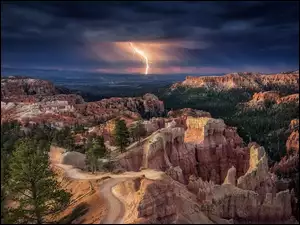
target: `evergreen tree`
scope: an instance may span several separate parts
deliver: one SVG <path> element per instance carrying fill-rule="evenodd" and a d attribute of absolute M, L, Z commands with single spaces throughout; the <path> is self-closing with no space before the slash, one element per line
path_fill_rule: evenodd
<path fill-rule="evenodd" d="M 141 137 L 146 135 L 146 131 L 144 125 L 143 126 L 142 121 L 138 120 L 140 121 L 137 121 L 137 123 L 131 125 L 129 129 L 130 136 L 132 137 L 133 141 L 137 141 L 140 142 Z"/>
<path fill-rule="evenodd" d="M 9 193 L 9 199 L 18 202 L 17 206 L 9 209 L 6 219 L 7 222 L 22 223 L 39 223 L 41 224 L 45 222 L 45 216 L 50 215 L 68 204 L 70 199 L 70 194 L 59 188 L 59 185 L 54 176 L 54 174 L 49 167 L 48 154 L 48 149 L 43 149 L 44 145 L 39 145 L 35 139 L 24 138 L 16 143 L 16 148 L 11 157 L 9 168 L 9 179 L 8 183 Z"/>
<path fill-rule="evenodd" d="M 87 164 L 90 168 L 93 174 L 96 170 L 97 170 L 99 165 L 98 160 L 100 158 L 104 157 L 106 154 L 106 147 L 104 143 L 104 139 L 103 136 L 98 136 L 92 140 L 92 144 L 90 148 L 88 150 L 86 154 L 86 160 Z"/>
<path fill-rule="evenodd" d="M 104 141 L 104 137 L 102 136 L 97 136 L 94 140 L 93 148 L 94 148 L 96 155 L 100 158 L 104 157 L 106 155 L 107 151 Z"/>
<path fill-rule="evenodd" d="M 126 126 L 126 124 L 124 120 L 117 120 L 115 125 L 114 136 L 116 145 L 119 147 L 121 152 L 124 152 L 126 146 L 128 145 L 129 141 L 129 132 Z"/>
<path fill-rule="evenodd" d="M 91 148 L 87 150 L 86 155 L 86 163 L 92 172 L 92 173 L 96 173 L 95 172 L 97 169 L 98 162 L 98 158 L 93 148 Z"/>

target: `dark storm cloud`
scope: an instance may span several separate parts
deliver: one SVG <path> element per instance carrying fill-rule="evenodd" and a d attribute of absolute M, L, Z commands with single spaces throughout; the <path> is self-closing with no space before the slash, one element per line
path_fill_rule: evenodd
<path fill-rule="evenodd" d="M 183 66 L 207 66 L 219 68 L 229 68 L 233 70 L 242 70 L 246 68 L 253 68 L 296 69 L 298 65 L 299 51 L 299 2 L 295 1 L 269 2 L 240 1 L 234 2 L 187 2 L 111 2 L 81 2 L 77 1 L 71 2 L 56 1 L 50 2 L 24 1 L 14 2 L 1 2 L 1 19 L 2 65 L 39 65 L 65 67 L 79 66 L 83 68 L 96 68 L 116 65 L 90 57 L 91 54 L 86 46 L 104 42 L 137 41 L 153 42 L 192 41 L 201 44 L 201 48 L 181 46 L 173 50 L 184 52 L 188 60 L 173 62 L 172 65 Z"/>

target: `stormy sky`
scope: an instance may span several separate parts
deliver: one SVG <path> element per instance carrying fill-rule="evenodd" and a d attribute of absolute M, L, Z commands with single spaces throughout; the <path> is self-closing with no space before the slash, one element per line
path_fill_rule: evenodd
<path fill-rule="evenodd" d="M 93 2 L 33 1 L 5 2 L 1 3 L 1 63 L 3 68 L 47 69 L 49 70 L 94 72 L 101 73 L 118 73 L 143 74 L 145 69 L 145 59 L 133 50 L 130 43 L 143 52 L 149 61 L 149 74 L 189 74 L 193 75 L 225 73 L 240 71 L 254 71 L 268 73 L 299 69 L 299 1 L 273 1 L 199 2 L 146 2 L 112 2 Z"/>

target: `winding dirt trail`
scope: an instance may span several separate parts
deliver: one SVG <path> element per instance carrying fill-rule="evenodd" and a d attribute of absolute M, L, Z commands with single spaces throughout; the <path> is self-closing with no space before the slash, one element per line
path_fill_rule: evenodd
<path fill-rule="evenodd" d="M 158 179 L 162 179 L 164 172 L 147 169 L 139 172 L 127 172 L 120 174 L 116 174 L 106 173 L 99 175 L 93 175 L 82 171 L 73 167 L 74 166 L 57 163 L 52 164 L 65 170 L 66 176 L 67 176 L 73 179 L 83 180 L 91 180 L 104 178 L 109 176 L 110 178 L 103 181 L 99 184 L 99 192 L 104 198 L 108 205 L 108 212 L 106 216 L 99 222 L 102 224 L 122 224 L 126 211 L 126 209 L 123 202 L 112 192 L 112 188 L 119 183 L 131 178 L 137 177 L 143 175 L 147 178 L 155 180 Z"/>

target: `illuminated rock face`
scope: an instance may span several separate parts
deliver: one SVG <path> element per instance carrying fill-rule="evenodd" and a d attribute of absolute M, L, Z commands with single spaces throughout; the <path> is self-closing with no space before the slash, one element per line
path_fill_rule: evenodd
<path fill-rule="evenodd" d="M 261 91 L 267 88 L 275 86 L 278 87 L 285 87 L 287 86 L 294 89 L 295 91 L 299 91 L 299 71 L 294 71 L 296 72 L 285 74 L 277 74 L 267 75 L 251 73 L 233 73 L 222 76 L 208 76 L 194 77 L 188 76 L 183 82 L 179 82 L 172 85 L 171 89 L 173 90 L 179 87 L 200 88 L 206 88 L 218 90 L 240 89 L 244 88 L 259 91 Z"/>
<path fill-rule="evenodd" d="M 208 223 L 218 221 L 224 223 L 239 222 L 273 222 L 293 220 L 291 207 L 292 195 L 287 189 L 276 193 L 276 186 L 277 178 L 275 174 L 269 172 L 267 157 L 264 148 L 252 142 L 244 148 L 242 139 L 238 135 L 235 128 L 227 127 L 222 120 L 204 117 L 197 118 L 187 117 L 186 122 L 187 129 L 171 126 L 157 130 L 139 145 L 132 148 L 118 158 L 116 164 L 126 170 L 133 170 L 138 171 L 141 167 L 163 171 L 171 178 L 163 180 L 171 185 L 166 192 L 160 194 L 162 199 L 175 194 L 175 198 L 177 202 L 176 209 L 172 208 L 173 216 L 176 211 L 177 218 L 161 214 L 162 218 L 172 218 L 167 222 L 178 221 L 191 222 L 192 218 Z M 137 207 L 141 202 L 144 206 L 144 200 L 132 197 L 138 195 L 131 191 L 130 198 L 130 206 L 135 206 L 136 213 L 129 217 L 127 221 L 136 221 L 143 222 L 156 221 L 157 215 L 154 209 L 156 196 L 151 197 L 152 201 L 147 204 L 147 210 L 143 211 L 143 207 Z M 160 211 L 167 212 L 166 208 Z M 133 204 L 131 199 L 136 199 Z"/>
<path fill-rule="evenodd" d="M 147 168 L 160 170 L 164 171 L 168 170 L 168 173 L 173 177 L 177 177 L 182 183 L 190 174 L 197 174 L 195 157 L 194 156 L 194 150 L 193 145 L 185 144 L 183 139 L 184 135 L 184 129 L 179 127 L 174 127 L 172 128 L 163 128 L 155 132 L 147 139 L 139 145 L 135 146 L 131 149 L 127 149 L 127 152 L 119 156 L 117 160 L 117 165 L 127 170 L 132 170 L 137 171 L 141 168 Z"/>
<path fill-rule="evenodd" d="M 240 104 L 244 110 L 259 109 L 259 110 L 266 109 L 267 106 L 268 108 L 268 103 L 280 105 L 278 104 L 284 104 L 293 103 L 297 106 L 299 106 L 299 94 L 293 94 L 282 97 L 280 97 L 280 93 L 275 91 L 266 91 L 268 92 L 263 92 L 255 93 L 250 101 L 243 104 Z"/>
<path fill-rule="evenodd" d="M 113 192 L 125 202 L 128 213 L 126 213 L 123 223 L 156 223 L 163 224 L 172 223 L 176 222 L 178 215 L 176 200 L 176 196 L 174 191 L 174 187 L 171 183 L 166 180 L 152 180 L 145 178 L 136 178 L 119 183 L 113 187 Z"/>
<path fill-rule="evenodd" d="M 131 170 L 138 171 L 141 167 L 146 168 L 156 169 L 164 171 L 168 170 L 172 177 L 177 177 L 176 179 L 187 182 L 189 175 L 196 175 L 201 177 L 205 180 L 211 180 L 217 183 L 222 183 L 226 177 L 227 171 L 232 165 L 237 169 L 237 176 L 244 174 L 248 168 L 248 162 L 249 154 L 247 153 L 248 147 L 242 147 L 243 141 L 237 134 L 235 128 L 227 127 L 222 120 L 205 117 L 194 118 L 192 117 L 187 117 L 186 122 L 187 128 L 186 132 L 183 127 L 167 127 L 156 131 L 139 145 L 127 150 L 127 152 L 117 158 L 117 164 L 127 170 Z"/>
<path fill-rule="evenodd" d="M 290 135 L 286 143 L 287 152 L 291 152 L 294 151 L 295 153 L 299 153 L 299 119 L 294 119 L 290 122 L 289 129 Z"/>
<path fill-rule="evenodd" d="M 238 177 L 245 173 L 248 167 L 249 148 L 243 146 L 243 142 L 236 132 L 236 128 L 226 127 L 223 120 L 210 118 L 191 118 L 187 117 L 187 128 L 185 136 L 185 142 L 195 144 L 195 155 L 198 165 L 198 173 L 201 178 L 205 180 L 211 180 L 217 183 L 222 183 L 226 176 L 228 169 L 233 166 L 236 168 Z"/>

